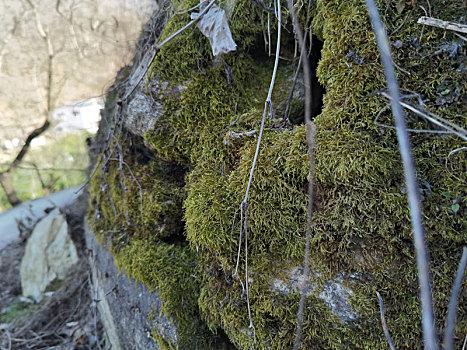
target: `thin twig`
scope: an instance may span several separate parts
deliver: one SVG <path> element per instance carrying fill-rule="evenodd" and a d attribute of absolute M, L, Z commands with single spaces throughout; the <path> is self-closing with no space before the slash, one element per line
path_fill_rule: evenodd
<path fill-rule="evenodd" d="M 250 173 L 250 175 L 245 195 L 243 202 L 247 202 L 248 196 L 252 181 L 254 171 L 259 153 L 260 145 L 263 132 L 264 128 L 265 120 L 267 115 L 268 109 L 272 112 L 272 103 L 271 99 L 277 72 L 278 65 L 279 61 L 280 45 L 281 31 L 281 15 L 279 10 L 278 12 L 278 19 L 279 23 L 278 28 L 278 34 L 276 50 L 275 62 L 273 72 L 269 89 L 267 97 L 265 103 L 258 140 L 253 162 Z"/>
<path fill-rule="evenodd" d="M 202 19 L 202 18 L 209 10 L 214 4 L 216 0 L 212 0 L 200 13 L 199 16 L 192 20 L 183 27 L 178 30 L 160 43 L 156 45 L 156 49 L 159 50 L 174 38 L 190 27 L 197 22 Z"/>
<path fill-rule="evenodd" d="M 252 328 L 254 333 L 254 337 L 252 345 L 252 350 L 256 340 L 256 331 L 252 321 L 249 296 L 249 289 L 248 285 L 249 281 L 248 272 L 248 247 L 247 226 L 248 214 L 247 210 L 248 206 L 248 196 L 252 181 L 255 168 L 259 153 L 262 136 L 264 129 L 265 120 L 269 110 L 272 115 L 272 103 L 271 99 L 278 68 L 280 50 L 281 30 L 282 24 L 281 19 L 280 0 L 277 0 L 277 8 L 278 30 L 275 61 L 273 72 L 269 89 L 264 108 L 262 120 L 255 153 L 244 198 L 240 205 L 241 213 L 241 225 L 239 239 L 239 245 L 235 272 L 233 276 L 238 278 L 242 284 L 242 288 L 244 288 L 243 284 L 238 275 L 238 269 L 241 249 L 242 235 L 242 230 L 244 231 L 245 237 L 245 281 L 247 297 L 247 303 L 249 319 L 250 323 L 249 328 Z"/>
<path fill-rule="evenodd" d="M 403 111 L 400 102 L 399 89 L 393 66 L 388 40 L 377 8 L 374 0 L 366 0 L 366 3 L 374 30 L 384 69 L 388 87 L 391 98 L 391 104 L 396 126 L 400 151 L 404 167 L 405 179 L 407 189 L 416 254 L 417 258 L 418 276 L 420 287 L 422 310 L 422 321 L 424 342 L 426 350 L 436 350 L 438 349 L 432 300 L 429 261 L 421 215 L 418 184 L 416 179 L 414 162 L 408 133 Z"/>
<path fill-rule="evenodd" d="M 174 12 L 174 15 L 179 15 L 184 14 L 190 12 L 191 12 L 199 7 L 206 2 L 208 1 L 206 0 L 202 0 L 196 5 L 188 9 L 177 11 Z"/>
<path fill-rule="evenodd" d="M 302 59 L 302 55 L 300 55 L 296 70 L 291 88 L 289 92 L 289 94 L 283 119 L 286 120 L 288 120 L 289 112 L 290 107 L 298 76 L 301 67 Z"/>
<path fill-rule="evenodd" d="M 234 214 L 234 217 L 232 222 L 230 238 L 229 256 L 229 262 L 232 262 L 232 246 L 233 234 L 235 223 L 236 218 L 238 210 L 236 210 Z M 240 244 L 239 245 L 240 247 Z"/>
<path fill-rule="evenodd" d="M 215 0 L 212 0 L 200 13 L 198 17 L 192 20 L 182 28 L 178 30 L 160 43 L 155 45 L 155 46 L 151 53 L 149 53 L 150 57 L 146 62 L 137 80 L 124 96 L 123 101 L 126 101 L 134 91 L 141 81 L 146 74 L 148 70 L 155 58 L 160 49 L 169 42 L 184 31 L 203 18 L 203 17 L 215 3 Z"/>
<path fill-rule="evenodd" d="M 411 104 L 403 101 L 399 101 L 401 105 L 406 108 L 429 121 L 460 137 L 467 142 L 467 130 L 431 112 L 426 113 L 420 110 Z M 390 100 L 392 100 L 391 95 L 385 92 L 381 92 L 381 95 L 385 97 Z M 407 129 L 407 130 L 416 131 L 416 130 Z M 385 126 L 391 128 L 395 127 Z"/>
<path fill-rule="evenodd" d="M 261 25 L 263 36 L 263 38 L 265 46 L 265 52 L 267 52 L 268 48 L 267 50 L 268 45 L 266 33 L 264 26 L 264 13 L 261 13 Z M 1 64 L 1 60 L 0 62 Z"/>
<path fill-rule="evenodd" d="M 467 246 L 463 247 L 463 252 L 458 268 L 450 299 L 447 316 L 446 323 L 446 328 L 444 334 L 444 342 L 445 350 L 452 350 L 454 343 L 454 331 L 456 319 L 457 304 L 458 300 L 463 279 L 467 265 Z"/>
<path fill-rule="evenodd" d="M 268 14 L 267 28 L 268 30 L 268 55 L 270 58 L 271 54 L 271 31 L 270 16 L 271 16 L 269 12 Z"/>
<path fill-rule="evenodd" d="M 314 156 L 313 152 L 315 135 L 315 127 L 311 120 L 311 105 L 312 95 L 310 78 L 311 74 L 310 64 L 307 55 L 305 37 L 302 33 L 301 27 L 295 14 L 294 8 L 292 0 L 287 0 L 288 8 L 292 18 L 295 35 L 300 47 L 300 56 L 303 60 L 303 67 L 305 87 L 305 120 L 307 132 L 307 141 L 309 160 L 309 171 L 308 194 L 308 199 L 305 254 L 304 261 L 303 284 L 300 289 L 300 302 L 297 314 L 297 324 L 296 335 L 294 343 L 294 350 L 298 349 L 301 343 L 302 329 L 306 298 L 308 281 L 310 270 L 309 263 L 310 251 L 311 229 L 313 213 L 314 189 Z M 311 26 L 310 28 L 310 44 L 312 39 Z"/>
<path fill-rule="evenodd" d="M 238 246 L 238 251 L 236 265 L 235 271 L 232 277 L 237 277 L 241 284 L 242 288 L 242 296 L 241 294 L 242 298 L 245 292 L 245 288 L 242 280 L 238 275 L 238 270 L 240 259 L 241 247 L 242 243 L 243 227 L 244 217 L 243 206 L 241 203 L 240 210 L 240 228 Z"/>
<path fill-rule="evenodd" d="M 246 132 L 242 132 L 238 133 L 233 131 L 229 131 L 226 136 L 223 142 L 225 146 L 230 146 L 233 139 L 243 138 L 246 137 L 250 137 L 256 134 L 258 130 L 254 129 Z"/>
<path fill-rule="evenodd" d="M 449 152 L 448 156 L 446 157 L 445 164 L 446 169 L 449 173 L 452 176 L 458 180 L 464 183 L 466 182 L 462 179 L 458 177 L 452 173 L 451 172 L 448 167 L 448 161 L 451 156 L 456 153 L 460 151 L 464 151 L 467 150 L 467 147 L 459 147 L 461 148 L 457 148 Z"/>
<path fill-rule="evenodd" d="M 467 38 L 457 33 L 453 33 L 460 38 L 465 41 L 467 41 Z"/>
<path fill-rule="evenodd" d="M 391 36 L 397 33 L 403 26 L 406 22 L 410 14 L 411 16 L 412 12 L 411 10 L 410 12 L 408 12 L 406 16 L 402 22 L 390 35 Z"/>
<path fill-rule="evenodd" d="M 383 300 L 379 292 L 377 290 L 376 293 L 379 300 L 379 301 L 381 320 L 382 327 L 391 350 L 396 350 L 396 348 L 390 335 L 390 333 L 386 323 L 385 315 L 384 310 Z"/>
<path fill-rule="evenodd" d="M 385 128 L 392 129 L 396 130 L 396 127 L 390 125 L 379 123 L 378 121 L 383 112 L 384 112 L 392 106 L 389 104 L 387 104 L 379 111 L 375 118 L 374 123 L 377 126 Z M 449 131 L 440 130 L 422 129 L 412 129 L 408 128 L 407 130 L 408 132 L 419 133 L 424 133 L 443 134 L 453 134 Z"/>
<path fill-rule="evenodd" d="M 417 23 L 426 25 L 433 26 L 447 30 L 450 30 L 462 33 L 467 33 L 467 25 L 449 21 L 446 21 L 430 17 L 423 16 L 418 19 Z"/>
<path fill-rule="evenodd" d="M 126 166 L 129 172 L 133 182 L 135 182 L 137 186 L 139 191 L 140 207 L 140 217 L 142 225 L 143 225 L 144 221 L 143 208 L 143 193 L 142 188 L 139 182 L 134 175 L 130 167 L 126 162 L 119 158 L 109 158 L 109 160 L 113 161 L 117 161 L 122 164 Z M 143 230 L 143 233 L 144 235 L 144 231 Z M 144 230 L 144 226 L 143 229 Z"/>

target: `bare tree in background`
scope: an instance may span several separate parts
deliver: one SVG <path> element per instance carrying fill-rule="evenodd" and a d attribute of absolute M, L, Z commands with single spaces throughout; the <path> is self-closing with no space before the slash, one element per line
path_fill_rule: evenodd
<path fill-rule="evenodd" d="M 99 95 L 119 67 L 128 61 L 134 48 L 134 43 L 143 21 L 141 14 L 130 10 L 128 1 L 120 1 L 123 9 L 118 7 L 118 1 L 101 1 L 51 0 L 47 1 L 25 0 L 14 2 L 7 0 L 0 0 L 0 31 L 5 33 L 0 41 L 0 140 L 10 140 L 14 138 L 24 140 L 14 155 L 0 160 L 8 164 L 0 170 L 0 185 L 5 193 L 10 204 L 14 207 L 21 202 L 13 183 L 14 174 L 20 165 L 31 146 L 32 140 L 47 131 L 51 124 L 52 113 L 56 107 L 92 96 Z M 149 15 L 152 8 L 145 9 Z"/>

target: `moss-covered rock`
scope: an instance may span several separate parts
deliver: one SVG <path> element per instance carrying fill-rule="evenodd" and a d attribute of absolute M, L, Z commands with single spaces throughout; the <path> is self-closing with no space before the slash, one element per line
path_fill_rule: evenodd
<path fill-rule="evenodd" d="M 249 328 L 247 301 L 239 279 L 235 277 L 240 225 L 240 204 L 244 197 L 256 144 L 256 138 L 274 60 L 262 52 L 266 14 L 247 0 L 237 0 L 228 20 L 238 49 L 222 58 L 212 59 L 208 43 L 196 29 L 185 31 L 157 54 L 148 76 L 148 94 L 163 105 L 153 129 L 146 132 L 143 142 L 151 148 L 152 156 L 141 162 L 142 141 L 123 130 L 104 153 L 91 183 L 92 209 L 90 221 L 96 234 L 110 239 L 120 267 L 155 290 L 166 300 L 165 311 L 179 323 L 179 343 L 168 343 L 161 334 L 154 335 L 168 347 L 201 348 L 216 345 L 209 331 L 223 330 L 238 349 L 249 349 L 255 338 L 255 349 L 290 349 L 294 342 L 299 295 L 295 280 L 303 262 L 307 199 L 308 163 L 305 127 L 280 122 L 294 71 L 292 64 L 282 60 L 273 97 L 274 120 L 267 120 L 248 202 L 248 245 L 249 299 L 254 329 Z M 303 24 L 313 16 L 312 30 L 324 43 L 316 75 L 326 90 L 322 113 L 316 117 L 316 186 L 311 247 L 311 289 L 307 296 L 303 328 L 303 349 L 387 349 L 380 323 L 376 291 L 383 295 L 388 325 L 398 349 L 422 349 L 417 276 L 408 209 L 395 130 L 375 125 L 375 117 L 388 101 L 375 93 L 386 86 L 364 1 L 319 0 L 311 3 L 310 13 L 300 2 L 297 6 Z M 452 283 L 463 243 L 467 242 L 465 167 L 463 152 L 449 153 L 466 145 L 453 135 L 411 132 L 423 202 L 423 211 L 434 282 L 433 294 L 439 327 L 443 325 Z M 453 34 L 416 24 L 424 10 L 403 1 L 381 2 L 402 89 L 418 92 L 427 108 L 456 124 L 465 125 L 465 50 Z M 430 1 L 432 17 L 457 21 L 463 3 L 438 1 Z M 188 22 L 188 15 L 173 15 L 162 32 L 163 39 Z M 465 292 L 459 300 L 457 335 L 467 333 Z M 283 57 L 293 59 L 293 38 L 290 20 L 285 26 Z M 408 123 L 412 129 L 432 129 L 436 126 L 410 114 Z M 237 273 L 245 284 L 245 251 L 243 242 Z M 392 125 L 389 109 L 382 113 L 378 123 Z M 163 80 L 172 92 L 165 96 L 156 90 Z M 249 136 L 231 139 L 232 132 Z M 302 107 L 301 100 L 294 101 L 295 109 Z M 183 3 L 188 8 L 197 1 Z"/>

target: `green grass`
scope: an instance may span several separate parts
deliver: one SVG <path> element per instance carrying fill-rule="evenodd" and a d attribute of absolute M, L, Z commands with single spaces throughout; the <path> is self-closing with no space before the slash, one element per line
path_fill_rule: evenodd
<path fill-rule="evenodd" d="M 28 314 L 33 312 L 39 308 L 40 304 L 28 303 L 23 302 L 19 300 L 15 300 L 4 312 L 5 313 L 0 314 L 0 323 L 11 323 L 20 317 Z"/>

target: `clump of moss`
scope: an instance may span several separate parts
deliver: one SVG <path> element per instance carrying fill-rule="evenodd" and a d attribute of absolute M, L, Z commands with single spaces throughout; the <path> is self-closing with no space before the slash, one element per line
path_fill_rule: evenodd
<path fill-rule="evenodd" d="M 208 40 L 197 29 L 191 30 L 189 29 L 178 35 L 173 42 L 161 48 L 151 66 L 149 73 L 149 78 L 159 76 L 165 81 L 175 84 L 183 83 L 190 79 L 195 71 L 201 73 L 212 66 L 212 55 Z M 242 60 L 249 49 L 262 39 L 262 28 L 260 22 L 260 13 L 253 3 L 245 0 L 236 0 L 235 5 L 229 16 L 229 25 L 234 40 L 237 44 L 237 50 L 228 54 L 224 58 L 229 65 L 233 66 L 234 76 L 238 76 L 235 71 L 235 66 L 239 66 L 247 72 L 246 67 L 242 67 Z M 175 15 L 169 20 L 162 33 L 160 41 L 170 36 L 190 21 L 189 12 L 182 15 Z M 195 0 L 180 2 L 173 2 L 173 8 L 191 8 L 199 3 Z"/>
<path fill-rule="evenodd" d="M 176 322 L 177 326 L 177 337 L 176 341 L 167 338 L 166 334 L 154 330 L 154 336 L 160 344 L 170 349 L 207 349 L 212 345 L 213 337 L 199 315 L 197 304 L 197 297 L 199 293 L 199 278 L 195 275 L 197 266 L 193 253 L 186 244 L 153 243 L 142 240 L 133 240 L 116 255 L 116 266 L 124 268 L 126 272 L 149 287 L 150 291 L 157 291 L 162 301 L 161 312 Z"/>
<path fill-rule="evenodd" d="M 97 174 L 92 178 L 90 185 L 90 191 L 93 195 L 93 201 L 92 206 L 94 214 L 90 219 L 95 233 L 99 234 L 104 238 L 110 238 L 115 250 L 127 243 L 129 239 L 133 237 L 137 238 L 150 237 L 155 241 L 181 235 L 183 228 L 182 216 L 180 208 L 184 197 L 183 180 L 183 173 L 178 168 L 179 175 L 173 171 L 171 166 L 161 161 L 152 161 L 145 165 L 139 164 L 135 157 L 123 156 L 123 162 L 111 157 L 103 169 L 103 158 L 99 161 Z M 172 169 L 170 175 L 166 173 Z"/>
<path fill-rule="evenodd" d="M 200 317 L 197 304 L 197 297 L 199 293 L 199 282 L 195 276 L 197 263 L 183 237 L 183 220 L 181 206 L 184 195 L 183 169 L 158 160 L 152 160 L 144 164 L 138 162 L 140 155 L 130 153 L 123 157 L 125 165 L 120 168 L 118 159 L 113 159 L 91 179 L 90 191 L 93 195 L 91 213 L 89 221 L 100 242 L 110 241 L 110 248 L 115 257 L 116 265 L 137 281 L 145 284 L 152 291 L 156 289 L 162 300 L 162 311 L 177 324 L 176 340 L 170 339 L 155 328 L 153 336 L 161 346 L 171 349 L 213 348 L 218 338 L 210 332 Z M 102 168 L 103 161 L 101 157 L 98 170 Z"/>
<path fill-rule="evenodd" d="M 345 274 L 344 282 L 353 292 L 351 303 L 359 317 L 353 324 L 342 324 L 317 297 L 319 287 L 308 299 L 307 318 L 304 334 L 304 348 L 341 348 L 343 343 L 348 348 L 385 348 L 385 339 L 379 325 L 377 300 L 373 291 L 382 291 L 391 321 L 391 332 L 401 348 L 418 348 L 422 345 L 419 331 L 420 307 L 417 297 L 417 281 L 408 210 L 403 185 L 403 175 L 395 133 L 375 126 L 373 122 L 377 112 L 385 105 L 383 100 L 370 94 L 384 87 L 385 83 L 364 2 L 317 1 L 314 29 L 325 41 L 318 74 L 327 91 L 323 112 L 314 120 L 317 127 L 316 170 L 318 195 L 313 226 L 312 253 L 313 266 L 319 271 L 319 277 L 313 276 L 316 284 L 321 286 L 338 274 Z M 273 345 L 284 349 L 293 342 L 296 306 L 292 301 L 294 296 L 281 297 L 271 292 L 268 280 L 290 267 L 299 265 L 302 257 L 306 197 L 305 192 L 307 163 L 304 132 L 300 127 L 291 132 L 267 130 L 254 180 L 249 209 L 249 263 L 253 282 L 249 288 L 258 349 Z M 243 197 L 254 152 L 254 141 L 234 150 L 240 157 L 223 173 L 202 166 L 193 170 L 188 181 L 188 197 L 185 203 L 185 216 L 188 239 L 192 245 L 199 248 L 201 265 L 205 270 L 199 304 L 211 327 L 222 327 L 239 348 L 248 348 L 252 340 L 248 324 L 245 299 L 241 297 L 241 285 L 232 276 L 235 266 L 238 225 L 232 221 Z M 432 249 L 434 271 L 443 266 L 443 273 L 435 274 L 435 296 L 442 323 L 450 287 L 465 235 L 461 233 L 466 218 L 454 213 L 446 203 L 442 215 L 438 214 L 440 203 L 449 201 L 439 196 L 455 190 L 457 200 L 466 203 L 459 182 L 454 181 L 445 168 L 441 157 L 461 144 L 452 137 L 444 138 L 415 134 L 414 139 L 414 153 L 420 163 L 418 170 L 424 196 L 428 242 Z M 432 71 L 432 56 L 419 75 L 412 80 L 402 77 L 402 86 L 423 92 L 438 73 Z M 284 149 L 296 154 L 293 168 L 280 168 Z M 399 18 L 391 22 L 397 11 L 394 5 L 390 5 L 387 15 L 389 30 L 400 25 Z M 413 31 L 418 14 L 413 14 L 413 19 L 396 34 L 405 37 Z M 442 38 L 429 35 L 427 40 L 431 49 L 442 44 Z M 280 141 L 282 137 L 289 142 L 293 134 L 300 142 L 284 144 Z M 270 308 L 279 316 L 284 311 L 289 317 L 271 316 Z M 445 109 L 432 107 L 438 113 L 443 114 Z M 466 329 L 461 320 L 457 329 Z M 447 73 L 453 69 L 446 64 Z M 462 124 L 456 116 L 453 121 Z M 278 297 L 282 303 L 273 303 Z"/>

